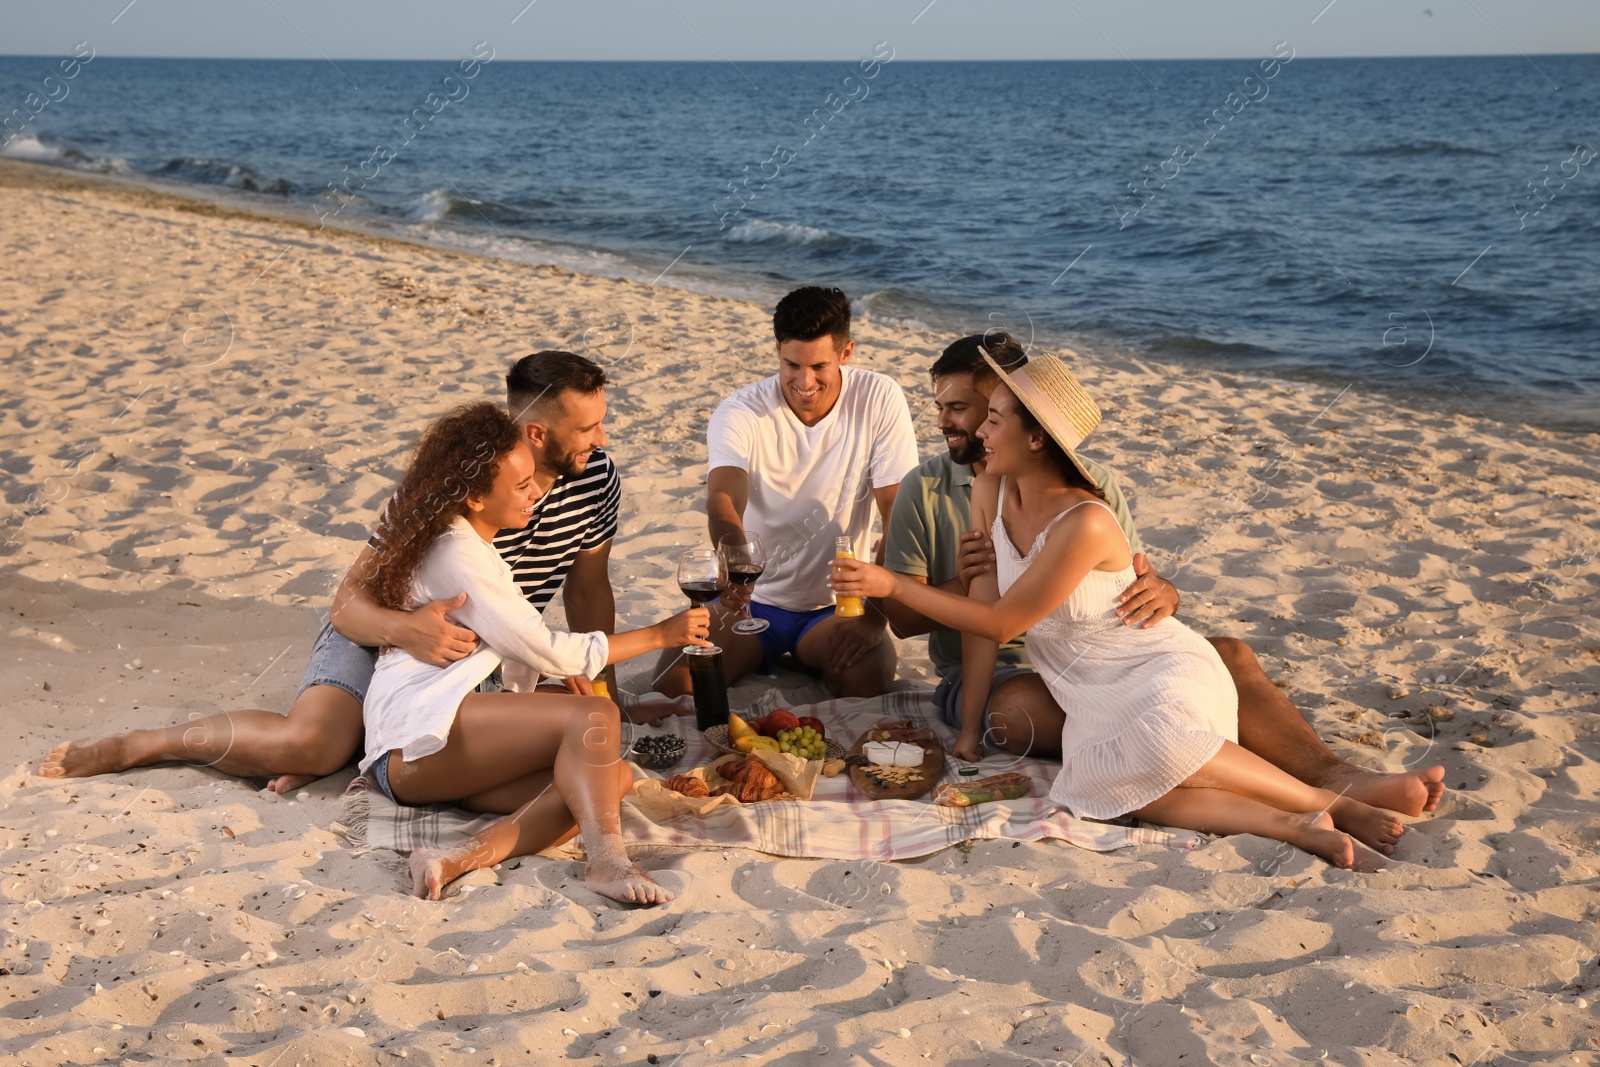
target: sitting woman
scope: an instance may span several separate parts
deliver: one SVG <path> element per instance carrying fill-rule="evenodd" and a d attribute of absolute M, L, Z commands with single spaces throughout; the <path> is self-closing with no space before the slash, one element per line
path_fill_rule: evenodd
<path fill-rule="evenodd" d="M 1036 357 L 1003 369 L 984 353 L 997 376 L 987 420 L 977 432 L 986 447 L 986 467 L 972 488 L 971 529 L 989 532 L 995 546 L 996 573 L 975 580 L 966 598 L 858 561 L 837 561 L 833 588 L 839 595 L 895 598 L 936 621 L 963 631 L 964 688 L 961 732 L 954 753 L 976 761 L 984 728 L 982 717 L 998 645 L 1026 632 L 1028 652 L 1065 715 L 1062 767 L 1049 796 L 1079 816 L 1107 819 L 1131 815 L 1157 823 L 1218 834 L 1250 833 L 1288 842 L 1346 869 L 1357 864 L 1358 852 L 1348 833 L 1381 853 L 1390 854 L 1404 826 L 1388 812 L 1301 782 L 1237 744 L 1238 697 L 1229 673 L 1211 644 L 1170 616 L 1149 629 L 1123 627 L 1116 616 L 1117 596 L 1135 579 L 1130 550 L 1114 514 L 1071 452 L 1099 421 L 1099 411 L 1056 356 Z M 1382 859 L 1361 849 L 1363 866 L 1381 865 Z"/>
<path fill-rule="evenodd" d="M 501 407 L 487 402 L 459 407 L 433 424 L 422 437 L 408 471 L 380 520 L 373 567 L 361 580 L 379 605 L 397 609 L 466 593 L 466 602 L 452 614 L 481 637 L 479 649 L 446 667 L 431 666 L 394 647 L 381 653 L 364 706 L 366 750 L 360 766 L 378 788 L 401 805 L 454 802 L 476 811 L 507 815 L 455 850 L 413 852 L 411 866 L 416 893 L 436 900 L 444 886 L 466 872 L 552 847 L 580 832 L 587 855 L 586 884 L 596 892 L 627 903 L 656 904 L 673 897 L 628 860 L 620 833 L 619 801 L 632 786 L 632 774 L 620 755 L 619 708 L 607 698 L 531 691 L 540 674 L 557 678 L 594 676 L 610 663 L 686 643 L 704 644 L 710 627 L 707 608 L 693 608 L 649 628 L 619 634 L 551 632 L 536 609 L 518 593 L 510 568 L 492 546 L 496 531 L 525 527 L 539 498 L 533 457 L 523 433 Z M 501 664 L 510 692 L 473 692 Z"/>

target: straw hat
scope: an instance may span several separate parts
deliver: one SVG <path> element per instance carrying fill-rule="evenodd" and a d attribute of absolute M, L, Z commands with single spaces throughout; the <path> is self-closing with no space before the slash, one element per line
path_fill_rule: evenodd
<path fill-rule="evenodd" d="M 1058 356 L 1047 354 L 1028 357 L 1025 364 L 1002 367 L 981 344 L 981 354 L 1042 427 L 1063 450 L 1076 469 L 1093 485 L 1098 484 L 1075 455 L 1075 450 L 1101 421 L 1101 412 Z"/>

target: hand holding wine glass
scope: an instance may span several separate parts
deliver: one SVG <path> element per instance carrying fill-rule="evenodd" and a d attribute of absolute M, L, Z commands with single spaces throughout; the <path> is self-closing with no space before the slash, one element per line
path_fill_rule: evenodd
<path fill-rule="evenodd" d="M 721 596 L 728 583 L 728 568 L 721 552 L 715 549 L 693 548 L 682 553 L 679 560 L 677 574 L 679 587 L 689 599 L 693 607 L 700 607 Z M 698 654 L 701 646 L 690 645 L 684 648 L 685 653 Z"/>
<path fill-rule="evenodd" d="M 697 605 L 670 617 L 660 624 L 666 631 L 669 643 L 674 644 L 686 644 L 686 652 L 688 647 L 710 647 L 709 635 L 710 631 L 710 616 L 707 608 Z"/>

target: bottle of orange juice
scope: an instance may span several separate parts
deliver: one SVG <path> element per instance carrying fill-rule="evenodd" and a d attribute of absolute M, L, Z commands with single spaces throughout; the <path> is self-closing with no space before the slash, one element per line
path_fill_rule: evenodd
<path fill-rule="evenodd" d="M 835 615 L 843 617 L 859 617 L 864 615 L 864 606 L 861 597 L 836 596 Z M 838 536 L 836 540 L 836 559 L 851 559 L 855 558 L 850 538 L 846 536 Z"/>

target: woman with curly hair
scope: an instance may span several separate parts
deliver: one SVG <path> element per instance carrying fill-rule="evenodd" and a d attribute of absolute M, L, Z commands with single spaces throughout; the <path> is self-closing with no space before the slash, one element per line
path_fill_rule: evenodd
<path fill-rule="evenodd" d="M 362 582 L 379 605 L 397 609 L 467 594 L 453 615 L 482 638 L 478 650 L 445 667 L 431 666 L 394 647 L 382 652 L 364 706 L 366 749 L 360 768 L 391 799 L 410 806 L 446 801 L 505 816 L 455 850 L 413 852 L 410 863 L 417 894 L 435 900 L 447 884 L 466 872 L 550 847 L 581 833 L 588 858 L 585 883 L 599 894 L 630 903 L 663 903 L 673 896 L 628 860 L 620 833 L 619 799 L 632 787 L 632 774 L 619 756 L 619 710 L 608 698 L 531 691 L 539 678 L 593 677 L 610 663 L 685 643 L 706 644 L 710 616 L 705 608 L 693 608 L 648 628 L 616 634 L 552 632 L 514 584 L 512 572 L 492 545 L 496 532 L 526 526 L 543 491 L 536 483 L 534 456 L 515 422 L 497 404 L 479 403 L 456 408 L 424 433 L 409 469 L 379 522 L 374 565 Z M 473 690 L 499 667 L 512 692 L 478 693 Z"/>

